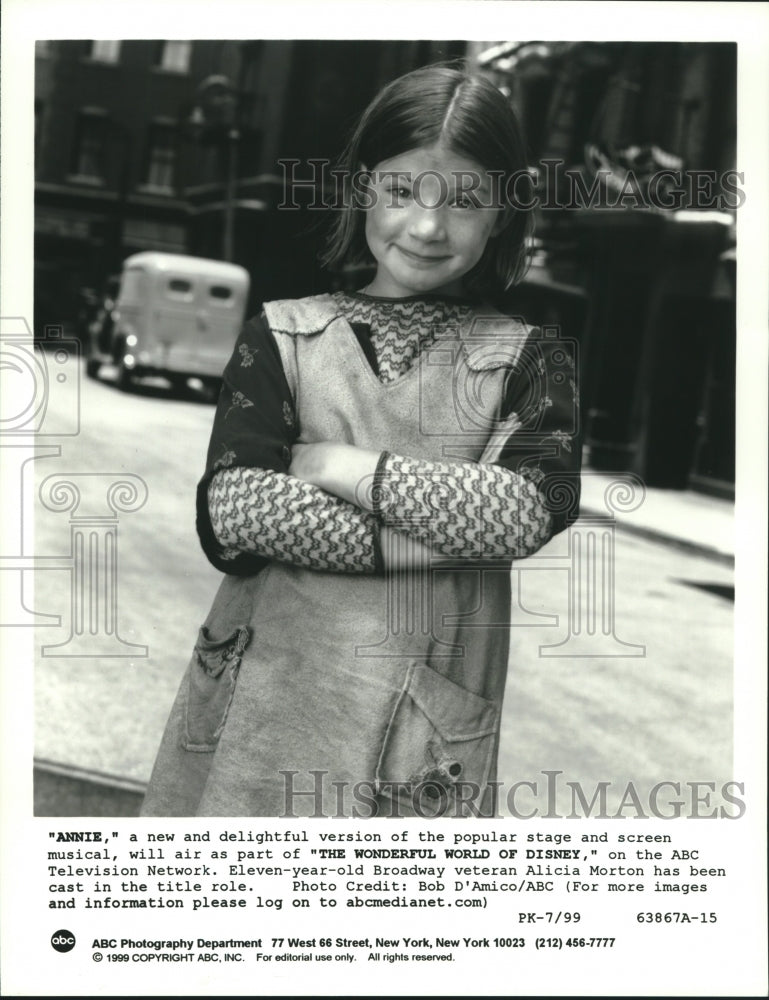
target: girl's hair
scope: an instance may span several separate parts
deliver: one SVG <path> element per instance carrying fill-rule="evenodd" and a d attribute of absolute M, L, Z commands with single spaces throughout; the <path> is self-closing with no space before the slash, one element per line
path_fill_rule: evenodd
<path fill-rule="evenodd" d="M 527 165 L 523 135 L 515 115 L 504 96 L 490 81 L 455 65 L 439 64 L 417 69 L 387 84 L 364 112 L 340 161 L 344 187 L 343 208 L 336 214 L 327 242 L 327 248 L 321 259 L 327 265 L 374 263 L 365 238 L 365 210 L 357 204 L 352 175 L 413 149 L 430 146 L 441 141 L 454 151 L 477 161 L 485 170 L 500 172 L 502 193 L 508 176 L 525 170 Z M 522 278 L 528 263 L 528 239 L 534 226 L 531 210 L 506 207 L 508 222 L 499 234 L 490 238 L 480 261 L 464 279 L 468 290 L 490 293 L 504 291 Z"/>

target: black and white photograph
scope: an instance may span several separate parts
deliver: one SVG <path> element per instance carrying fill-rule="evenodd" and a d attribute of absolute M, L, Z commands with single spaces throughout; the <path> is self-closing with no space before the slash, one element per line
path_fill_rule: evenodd
<path fill-rule="evenodd" d="M 681 952 L 738 949 L 739 976 L 716 975 L 722 995 L 765 995 L 765 873 L 766 245 L 766 68 L 769 26 L 765 5 L 731 4 L 636 4 L 627 19 L 596 4 L 485 2 L 336 4 L 336 24 L 304 5 L 222 4 L 231 20 L 166 1 L 141 25 L 118 3 L 112 18 L 76 4 L 69 26 L 41 0 L 12 0 L 10 28 L 22 54 L 3 53 L 2 425 L 3 543 L 4 868 L 29 886 L 27 927 L 42 926 L 46 963 L 25 981 L 16 938 L 8 967 L 17 995 L 197 993 L 367 995 L 460 991 L 478 995 L 607 995 L 628 962 L 644 967 L 620 995 L 711 995 L 711 973 L 654 980 L 654 948 L 667 971 Z M 389 978 L 361 986 L 362 965 Z M 615 975 L 587 979 L 588 959 Z M 504 981 L 520 963 L 525 989 Z"/>
<path fill-rule="evenodd" d="M 498 739 L 503 785 L 555 768 L 576 781 L 646 782 L 706 776 L 721 785 L 732 776 L 732 659 L 736 217 L 745 198 L 736 167 L 736 44 L 708 43 L 51 40 L 36 49 L 35 331 L 48 370 L 62 349 L 76 368 L 45 414 L 53 429 L 58 408 L 80 403 L 78 432 L 58 456 L 37 458 L 36 557 L 70 548 L 73 562 L 37 571 L 34 613 L 38 615 L 36 787 L 40 812 L 107 815 L 137 807 L 183 672 L 193 660 L 152 784 L 153 815 L 290 815 L 290 790 L 317 787 L 311 771 L 324 770 L 322 802 L 334 809 L 336 780 L 351 782 L 346 810 L 371 815 L 377 780 L 415 781 L 458 763 L 468 783 L 494 775 Z M 458 733 L 479 722 L 471 774 L 432 722 L 403 770 L 387 771 L 384 734 L 403 728 L 392 714 L 412 682 L 413 659 L 450 683 L 423 698 L 458 700 Z M 489 274 L 477 292 L 466 278 L 487 257 Z M 375 516 L 371 494 L 376 471 L 386 499 Z M 446 231 L 432 232 L 438 200 L 446 202 Z M 424 791 L 451 810 L 438 776 Z M 505 208 L 497 209 L 491 176 L 496 170 Z M 493 430 L 497 456 L 480 460 Z"/>

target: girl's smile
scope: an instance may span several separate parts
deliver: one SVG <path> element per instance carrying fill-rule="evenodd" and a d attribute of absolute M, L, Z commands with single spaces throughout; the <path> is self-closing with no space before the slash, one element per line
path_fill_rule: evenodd
<path fill-rule="evenodd" d="M 457 295 L 461 292 L 461 280 L 480 260 L 489 238 L 500 231 L 504 223 L 501 207 L 493 207 L 491 179 L 483 167 L 475 161 L 438 143 L 433 146 L 411 150 L 376 165 L 371 178 L 371 206 L 366 213 L 366 240 L 377 263 L 376 276 L 367 289 L 371 294 L 397 298 L 428 292 Z"/>
<path fill-rule="evenodd" d="M 415 263 L 416 265 L 427 266 L 450 259 L 449 255 L 425 254 L 420 254 L 397 245 L 397 249 L 409 260 Z"/>

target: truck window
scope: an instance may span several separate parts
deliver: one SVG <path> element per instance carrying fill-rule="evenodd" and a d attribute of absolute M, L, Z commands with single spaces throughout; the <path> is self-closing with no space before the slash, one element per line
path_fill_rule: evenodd
<path fill-rule="evenodd" d="M 215 300 L 220 304 L 230 304 L 233 296 L 232 289 L 226 286 L 220 285 L 215 285 L 209 287 L 209 294 L 211 298 Z"/>
<path fill-rule="evenodd" d="M 179 298 L 188 299 L 192 297 L 192 283 L 186 280 L 179 278 L 170 278 L 167 286 L 170 296 L 174 298 Z"/>

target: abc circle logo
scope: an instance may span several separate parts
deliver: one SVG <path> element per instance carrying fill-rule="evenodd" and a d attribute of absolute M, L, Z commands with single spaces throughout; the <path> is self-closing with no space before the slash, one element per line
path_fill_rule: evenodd
<path fill-rule="evenodd" d="M 76 940 L 71 931 L 63 929 L 54 933 L 51 938 L 51 945 L 57 952 L 64 953 L 71 951 L 75 947 Z"/>

